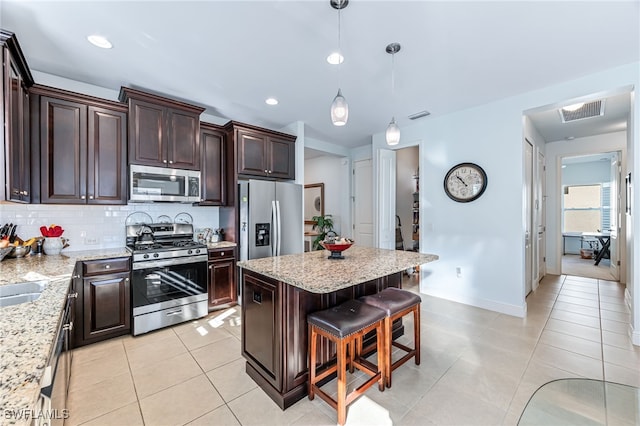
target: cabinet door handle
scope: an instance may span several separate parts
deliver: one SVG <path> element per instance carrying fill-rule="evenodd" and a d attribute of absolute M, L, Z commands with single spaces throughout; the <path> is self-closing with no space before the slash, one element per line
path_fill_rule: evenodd
<path fill-rule="evenodd" d="M 69 299 L 73 298 L 77 298 L 78 296 L 78 292 L 76 291 L 77 292 L 70 293 L 68 296 Z"/>
<path fill-rule="evenodd" d="M 94 196 L 92 195 L 88 197 L 90 198 L 88 199 L 93 200 L 94 198 Z"/>
<path fill-rule="evenodd" d="M 107 264 L 106 266 L 105 264 L 105 269 L 110 269 L 111 267 L 111 265 Z"/>
<path fill-rule="evenodd" d="M 268 173 L 268 170 L 265 169 L 264 172 L 267 173 Z"/>
<path fill-rule="evenodd" d="M 21 193 L 18 189 L 14 189 L 13 192 L 14 195 L 21 195 Z"/>
<path fill-rule="evenodd" d="M 81 198 L 82 200 L 86 199 L 86 196 L 82 195 Z"/>
<path fill-rule="evenodd" d="M 173 161 L 171 160 L 170 159 L 169 164 L 173 164 Z"/>
<path fill-rule="evenodd" d="M 167 164 L 167 160 L 163 160 L 163 163 L 166 164 Z"/>

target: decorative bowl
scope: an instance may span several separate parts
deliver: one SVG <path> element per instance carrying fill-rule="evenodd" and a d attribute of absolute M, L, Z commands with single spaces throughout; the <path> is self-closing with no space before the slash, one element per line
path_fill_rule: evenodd
<path fill-rule="evenodd" d="M 15 258 L 20 258 L 25 256 L 29 253 L 31 249 L 31 245 L 25 245 L 21 246 L 17 246 L 13 247 L 13 249 L 8 255 L 8 257 Z"/>
<path fill-rule="evenodd" d="M 352 241 L 348 243 L 332 243 L 321 241 L 319 244 L 328 251 L 332 252 L 328 259 L 344 259 L 342 252 L 352 246 L 354 242 Z"/>

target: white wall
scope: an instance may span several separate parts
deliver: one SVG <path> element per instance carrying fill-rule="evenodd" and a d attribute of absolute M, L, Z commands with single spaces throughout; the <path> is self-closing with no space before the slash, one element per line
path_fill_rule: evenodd
<path fill-rule="evenodd" d="M 640 142 L 638 134 L 640 130 L 640 97 L 637 92 L 640 86 L 636 83 L 636 89 L 631 95 L 631 102 L 627 133 L 627 170 L 623 171 L 624 176 L 631 172 L 632 184 L 631 209 L 630 214 L 625 214 L 626 236 L 626 251 L 629 261 L 625 269 L 628 283 L 627 288 L 628 298 L 631 308 L 632 322 L 630 330 L 634 345 L 640 345 L 640 286 L 638 276 L 640 272 L 640 241 L 634 237 L 640 231 L 640 216 L 637 212 L 637 208 L 640 207 L 640 190 L 638 190 L 638 172 L 640 172 L 640 155 L 638 155 Z M 635 65 L 636 74 L 640 76 L 640 62 Z"/>
<path fill-rule="evenodd" d="M 350 162 L 348 158 L 331 156 L 326 155 L 304 161 L 304 184 L 324 183 L 324 210 L 325 214 L 332 214 L 334 221 L 334 231 L 338 234 L 347 237 L 352 237 L 351 222 L 351 214 L 349 198 L 350 193 L 349 189 L 350 175 Z"/>
<path fill-rule="evenodd" d="M 609 161 L 589 161 L 591 162 L 566 164 L 566 167 L 562 168 L 561 175 L 562 185 L 586 185 L 607 182 L 611 182 L 611 165 Z M 626 131 L 621 141 L 626 141 Z"/>
<path fill-rule="evenodd" d="M 434 115 L 412 125 L 402 127 L 401 146 L 412 145 L 411 141 L 422 140 L 420 164 L 421 174 L 421 212 L 422 220 L 421 251 L 440 255 L 438 261 L 423 266 L 421 292 L 523 317 L 526 311 L 524 288 L 524 238 L 523 183 L 524 179 L 523 156 L 523 112 L 533 108 L 628 85 L 640 87 L 639 64 L 635 63 L 601 72 L 553 86 L 443 116 Z M 470 203 L 455 203 L 444 194 L 442 182 L 445 174 L 453 165 L 466 161 L 477 163 L 484 168 L 488 176 L 488 187 L 482 198 Z M 385 148 L 384 133 L 373 135 L 373 150 Z M 637 130 L 632 139 L 634 145 L 638 144 Z M 461 277 L 456 276 L 457 266 L 462 268 Z M 555 181 L 547 175 L 547 182 Z M 547 154 L 547 165 L 552 164 Z M 374 176 L 378 165 L 374 164 Z"/>

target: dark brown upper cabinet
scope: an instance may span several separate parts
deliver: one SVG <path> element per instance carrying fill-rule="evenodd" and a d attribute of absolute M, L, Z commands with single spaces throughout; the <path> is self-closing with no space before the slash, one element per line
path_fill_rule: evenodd
<path fill-rule="evenodd" d="M 200 114 L 205 110 L 203 108 L 159 96 L 134 89 L 122 87 L 119 96 L 120 101 L 128 103 L 129 109 L 129 163 L 134 164 L 195 170 L 200 170 Z"/>
<path fill-rule="evenodd" d="M 4 140 L 6 176 L 5 199 L 12 201 L 26 203 L 31 202 L 31 170 L 30 163 L 31 159 L 29 129 L 29 94 L 28 89 L 34 82 L 21 49 L 14 34 L 0 29 L 0 51 L 2 59 L 2 81 L 0 88 L 3 101 L 4 119 Z"/>
<path fill-rule="evenodd" d="M 237 146 L 237 175 L 255 176 L 278 179 L 291 180 L 295 179 L 295 136 L 285 134 L 255 127 L 251 127 L 234 123 L 234 135 Z"/>
<path fill-rule="evenodd" d="M 223 128 L 212 124 L 204 123 L 200 123 L 201 166 L 201 180 L 202 184 L 201 193 L 202 201 L 198 204 L 205 205 L 222 206 L 226 205 L 227 200 L 226 175 L 226 136 Z"/>
<path fill-rule="evenodd" d="M 39 152 L 40 163 L 38 200 L 44 204 L 127 204 L 127 173 L 126 162 L 127 120 L 126 105 L 61 90 L 35 85 L 32 89 L 32 112 L 34 120 L 38 120 L 39 126 L 32 126 L 35 142 L 32 147 Z"/>

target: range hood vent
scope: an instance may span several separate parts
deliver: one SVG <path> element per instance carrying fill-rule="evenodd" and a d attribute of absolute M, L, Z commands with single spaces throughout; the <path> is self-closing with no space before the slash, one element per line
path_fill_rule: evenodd
<path fill-rule="evenodd" d="M 559 111 L 563 123 L 595 117 L 602 116 L 604 115 L 604 100 L 599 100 L 595 101 L 586 103 L 581 107 L 573 111 L 568 110 L 561 108 Z"/>

